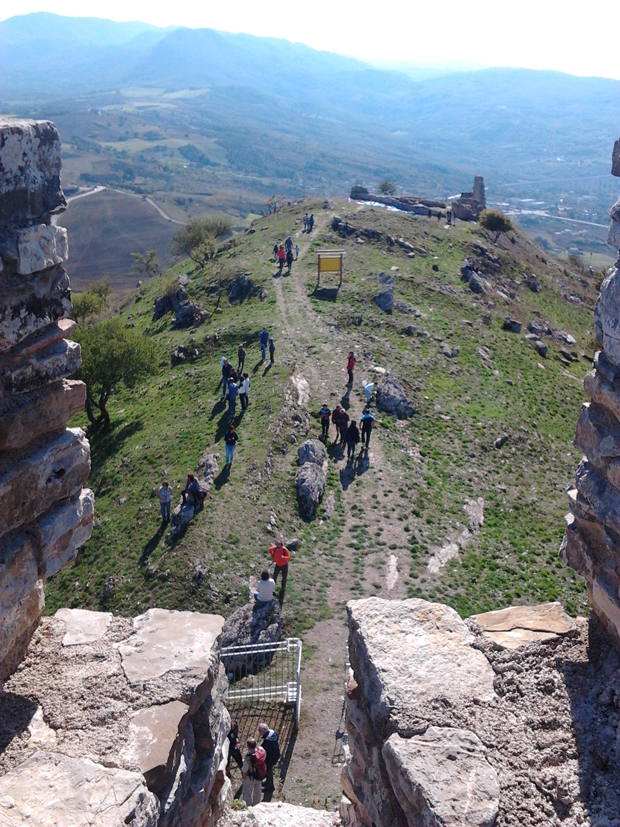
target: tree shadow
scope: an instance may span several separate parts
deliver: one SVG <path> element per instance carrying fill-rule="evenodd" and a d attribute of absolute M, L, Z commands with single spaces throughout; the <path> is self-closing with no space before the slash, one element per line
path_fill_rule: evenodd
<path fill-rule="evenodd" d="M 156 549 L 160 542 L 166 530 L 166 525 L 160 521 L 160 525 L 155 533 L 147 542 L 144 546 L 142 552 L 139 562 L 142 566 L 148 560 L 151 555 Z"/>
<path fill-rule="evenodd" d="M 215 489 L 219 491 L 224 485 L 228 483 L 230 475 L 230 470 L 231 466 L 226 463 L 218 475 L 214 480 L 214 485 Z"/>
<path fill-rule="evenodd" d="M 336 302 L 338 297 L 340 288 L 339 287 L 329 288 L 325 287 L 317 288 L 315 287 L 311 295 L 315 298 L 319 300 L 324 301 Z"/>
<path fill-rule="evenodd" d="M 99 431 L 92 433 L 89 432 L 89 438 L 91 441 L 91 466 L 93 472 L 99 470 L 110 457 L 117 454 L 124 442 L 135 434 L 143 430 L 143 424 L 141 420 L 136 420 L 132 422 L 123 424 L 122 421 L 113 421 L 107 431 Z"/>

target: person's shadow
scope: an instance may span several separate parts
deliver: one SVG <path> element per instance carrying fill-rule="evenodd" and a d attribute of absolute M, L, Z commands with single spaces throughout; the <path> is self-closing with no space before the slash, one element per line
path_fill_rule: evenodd
<path fill-rule="evenodd" d="M 262 375 L 264 376 L 262 377 L 266 376 L 273 366 L 273 363 L 270 362 L 265 368 Z"/>
<path fill-rule="evenodd" d="M 213 406 L 211 411 L 210 420 L 212 420 L 219 414 L 224 411 L 227 405 L 227 402 L 225 398 L 221 397 L 221 398 L 217 400 Z"/>
<path fill-rule="evenodd" d="M 355 472 L 357 476 L 360 476 L 368 470 L 370 463 L 369 461 L 368 448 L 363 448 L 360 452 L 358 456 L 355 468 Z"/>
<path fill-rule="evenodd" d="M 217 477 L 215 478 L 214 483 L 215 488 L 219 491 L 229 480 L 230 474 L 230 470 L 231 466 L 226 463 L 222 469 Z"/>
<path fill-rule="evenodd" d="M 252 373 L 255 374 L 258 372 L 264 363 L 262 359 L 260 359 L 256 364 L 252 370 Z"/>
<path fill-rule="evenodd" d="M 350 401 L 351 385 L 347 385 L 347 389 L 345 393 L 342 397 L 340 403 L 345 410 L 348 410 L 350 406 Z"/>
<path fill-rule="evenodd" d="M 157 548 L 164 534 L 167 524 L 161 522 L 156 532 L 148 541 L 144 546 L 142 552 L 139 562 L 143 565 Z"/>

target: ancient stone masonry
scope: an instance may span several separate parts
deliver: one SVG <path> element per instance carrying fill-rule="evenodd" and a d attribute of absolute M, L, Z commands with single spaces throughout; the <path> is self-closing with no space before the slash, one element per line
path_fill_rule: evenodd
<path fill-rule="evenodd" d="M 51 225 L 51 215 L 65 209 L 66 203 L 60 184 L 61 148 L 56 126 L 47 121 L 0 120 L 0 682 L 16 668 L 40 619 L 44 603 L 42 582 L 74 558 L 79 547 L 90 537 L 93 521 L 93 493 L 82 487 L 90 472 L 90 446 L 81 429 L 65 427 L 71 416 L 85 405 L 85 384 L 69 378 L 81 364 L 80 346 L 69 339 L 76 326 L 68 317 L 71 311 L 69 279 L 62 265 L 68 256 L 67 230 Z"/>
<path fill-rule="evenodd" d="M 567 528 L 560 552 L 563 561 L 574 568 L 586 579 L 590 606 L 605 628 L 620 646 L 620 258 L 603 281 L 594 316 L 595 336 L 602 349 L 595 354 L 593 370 L 585 376 L 584 388 L 591 401 L 582 405 L 575 435 L 575 444 L 584 454 L 577 470 L 574 488 L 568 492 L 570 513 L 566 516 Z M 612 208 L 608 244 L 620 249 L 620 199 Z M 614 175 L 620 176 L 619 153 L 620 142 L 616 142 L 613 153 L 612 170 Z"/>

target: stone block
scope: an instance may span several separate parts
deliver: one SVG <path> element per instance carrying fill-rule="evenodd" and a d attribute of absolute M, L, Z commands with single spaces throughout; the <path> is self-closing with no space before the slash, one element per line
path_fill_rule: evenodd
<path fill-rule="evenodd" d="M 73 380 L 63 379 L 43 387 L 38 390 L 10 397 L 4 402 L 0 411 L 0 452 L 23 448 L 38 436 L 63 429 L 71 417 L 85 406 L 86 387 L 83 382 Z"/>
<path fill-rule="evenodd" d="M 620 424 L 614 415 L 601 405 L 595 402 L 583 404 L 580 410 L 574 441 L 575 446 L 585 454 L 593 465 L 605 472 L 609 458 L 616 456 L 620 458 Z"/>
<path fill-rule="evenodd" d="M 600 318 L 603 336 L 603 348 L 609 361 L 620 368 L 620 271 L 615 267 L 604 280 L 601 286 L 600 301 Z M 616 209 L 620 212 L 620 200 L 612 209 L 612 214 Z M 612 229 L 617 226 L 615 221 L 612 221 Z"/>
<path fill-rule="evenodd" d="M 30 224 L 67 207 L 60 183 L 61 157 L 61 141 L 55 125 L 49 121 L 17 120 L 1 119 L 0 124 L 0 232 L 8 227 Z"/>
<path fill-rule="evenodd" d="M 64 622 L 66 630 L 62 640 L 62 646 L 67 647 L 71 646 L 89 644 L 101 639 L 106 632 L 112 619 L 111 613 L 77 609 L 60 608 L 53 617 Z"/>
<path fill-rule="evenodd" d="M 69 337 L 75 332 L 77 325 L 75 321 L 71 319 L 61 319 L 51 324 L 29 337 L 14 349 L 13 354 L 19 356 L 31 356 L 36 353 L 58 343 L 62 340 Z"/>
<path fill-rule="evenodd" d="M 531 606 L 514 606 L 473 616 L 486 637 L 502 648 L 515 649 L 529 642 L 550 640 L 573 632 L 575 628 L 575 621 L 567 615 L 561 603 L 552 602 Z"/>
<path fill-rule="evenodd" d="M 4 619 L 4 614 L 14 608 L 35 586 L 39 578 L 35 544 L 32 538 L 21 535 L 11 535 L 0 540 L 0 616 Z"/>
<path fill-rule="evenodd" d="M 620 533 L 620 492 L 590 463 L 583 458 L 577 469 L 575 480 L 576 488 L 589 504 L 597 521 L 612 528 L 616 533 Z"/>
<path fill-rule="evenodd" d="M 155 827 L 158 823 L 159 803 L 155 795 L 149 791 L 141 774 L 120 769 L 105 767 L 86 758 L 68 756 L 53 752 L 42 751 L 32 756 L 19 766 L 0 777 L 0 823 L 13 827 L 32 825 L 61 825 L 65 827 L 82 827 L 87 824 L 99 827 L 118 827 L 123 824 L 132 827 Z"/>
<path fill-rule="evenodd" d="M 77 342 L 62 340 L 45 351 L 29 357 L 10 357 L 6 359 L 3 379 L 7 393 L 21 393 L 35 389 L 39 386 L 63 378 L 67 378 L 78 370 L 81 364 L 81 347 Z"/>
<path fill-rule="evenodd" d="M 409 825 L 427 825 L 431 827 L 454 825 L 461 827 L 494 827 L 498 813 L 500 792 L 497 774 L 486 758 L 486 750 L 477 736 L 471 731 L 446 727 L 430 726 L 424 734 L 407 739 L 392 735 L 384 746 L 382 752 L 392 787 Z"/>
<path fill-rule="evenodd" d="M 232 811 L 226 818 L 226 824 L 230 827 L 246 827 L 250 824 L 254 827 L 339 827 L 340 819 L 338 814 L 308 807 L 281 802 L 261 803 L 251 808 L 250 815 L 246 812 Z"/>
<path fill-rule="evenodd" d="M 32 589 L 24 596 L 20 602 L 11 609 L 2 613 L 2 622 L 0 626 L 0 682 L 4 681 L 17 667 L 22 660 L 28 647 L 31 638 L 39 623 L 44 606 L 44 595 L 42 581 L 38 581 Z"/>
<path fill-rule="evenodd" d="M 0 245 L 0 258 L 3 264 L 3 269 L 24 276 L 62 264 L 68 257 L 68 242 L 66 229 L 49 224 L 39 224 L 13 231 Z"/>
<path fill-rule="evenodd" d="M 78 497 L 48 511 L 33 525 L 28 529 L 38 542 L 38 564 L 40 577 L 49 578 L 75 557 L 78 550 L 91 536 L 94 518 L 94 493 L 89 489 L 83 489 Z"/>
<path fill-rule="evenodd" d="M 616 643 L 620 643 L 620 600 L 617 588 L 613 588 L 610 584 L 606 582 L 603 576 L 597 574 L 588 590 L 588 595 L 593 609 L 609 633 L 611 633 L 615 639 Z"/>
<path fill-rule="evenodd" d="M 28 338 L 45 329 L 51 324 L 71 313 L 70 281 L 63 267 L 53 267 L 25 279 L 21 277 L 3 277 L 3 289 L 0 295 L 0 352 L 8 351 Z"/>

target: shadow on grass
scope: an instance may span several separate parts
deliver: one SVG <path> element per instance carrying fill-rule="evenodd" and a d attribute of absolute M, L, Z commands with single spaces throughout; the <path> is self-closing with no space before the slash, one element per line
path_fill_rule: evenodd
<path fill-rule="evenodd" d="M 350 401 L 351 385 L 346 385 L 347 389 L 341 399 L 340 403 L 342 407 L 346 410 L 348 410 L 350 406 Z"/>
<path fill-rule="evenodd" d="M 255 374 L 257 373 L 264 363 L 264 362 L 261 358 L 252 369 L 252 373 Z"/>
<path fill-rule="evenodd" d="M 340 479 L 343 490 L 346 491 L 355 479 L 365 473 L 369 468 L 370 465 L 367 448 L 362 448 L 359 453 L 356 460 L 352 462 L 348 461 L 346 466 L 340 470 Z"/>
<path fill-rule="evenodd" d="M 107 431 L 89 429 L 88 436 L 91 443 L 91 455 L 92 471 L 96 472 L 103 466 L 110 457 L 118 453 L 125 441 L 143 429 L 143 424 L 141 420 L 136 420 L 132 422 L 123 424 L 122 420 L 113 421 Z"/>
<path fill-rule="evenodd" d="M 266 376 L 273 366 L 273 364 L 271 361 L 265 368 L 262 375 L 264 377 Z"/>
<path fill-rule="evenodd" d="M 224 398 L 220 398 L 213 406 L 211 411 L 210 420 L 213 420 L 217 415 L 221 413 L 225 410 L 227 406 L 227 402 Z"/>
<path fill-rule="evenodd" d="M 161 522 L 156 532 L 143 547 L 142 554 L 139 561 L 141 565 L 145 564 L 151 555 L 157 548 L 165 532 L 167 525 Z"/>
<path fill-rule="evenodd" d="M 328 301 L 335 302 L 338 298 L 340 287 L 328 288 L 326 287 L 316 288 L 316 286 L 311 295 L 315 298 L 322 301 Z"/>
<path fill-rule="evenodd" d="M 224 485 L 228 483 L 230 475 L 231 466 L 226 464 L 222 469 L 219 474 L 214 480 L 214 485 L 215 489 L 219 491 Z"/>
<path fill-rule="evenodd" d="M 345 443 L 341 441 L 337 442 L 331 443 L 327 450 L 328 455 L 335 461 L 338 462 L 344 458 L 345 448 Z"/>

